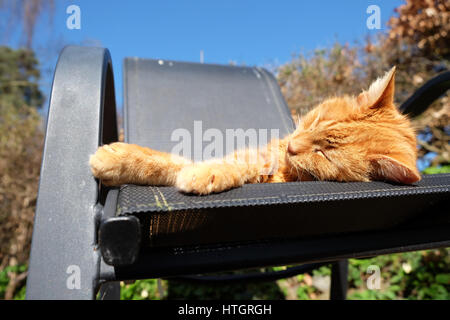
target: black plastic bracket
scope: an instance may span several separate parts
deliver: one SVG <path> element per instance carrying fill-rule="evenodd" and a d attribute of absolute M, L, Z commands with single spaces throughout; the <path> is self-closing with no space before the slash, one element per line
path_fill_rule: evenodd
<path fill-rule="evenodd" d="M 137 259 L 140 250 L 141 236 L 141 225 L 137 217 L 131 216 L 115 216 L 118 196 L 118 189 L 109 190 L 106 200 L 101 221 L 100 222 L 98 234 L 101 254 L 105 263 L 112 266 L 125 266 L 133 264 Z"/>

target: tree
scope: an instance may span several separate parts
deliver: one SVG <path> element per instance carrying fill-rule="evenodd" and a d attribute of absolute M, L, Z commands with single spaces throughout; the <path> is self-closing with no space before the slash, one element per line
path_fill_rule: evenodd
<path fill-rule="evenodd" d="M 392 66 L 397 65 L 395 102 L 399 105 L 403 102 L 428 80 L 444 70 L 450 68 L 450 20 L 450 3 L 442 0 L 408 0 L 406 4 L 396 9 L 400 16 L 390 19 L 388 34 L 379 34 L 375 37 L 366 39 L 365 43 L 353 46 L 336 43 L 333 47 L 315 51 L 310 55 L 300 54 L 290 62 L 280 67 L 278 71 L 278 78 L 283 95 L 294 114 L 302 114 L 330 95 L 356 94 L 382 74 L 383 70 L 389 70 Z M 432 165 L 447 165 L 450 161 L 450 148 L 448 130 L 448 124 L 450 120 L 450 93 L 431 105 L 427 111 L 413 120 L 415 127 L 423 133 L 419 137 L 419 157 L 429 154 L 433 157 Z"/>
<path fill-rule="evenodd" d="M 3 40 L 6 44 L 8 38 L 15 32 L 12 30 L 20 30 L 23 41 L 27 48 L 31 48 L 36 24 L 41 16 L 45 13 L 48 13 L 50 22 L 52 19 L 55 6 L 55 0 L 0 0 L 0 21 L 3 21 L 3 25 L 0 24 L 0 30 L 3 30 Z M 17 27 L 21 24 L 21 28 Z"/>
<path fill-rule="evenodd" d="M 7 47 L 0 47 L 0 100 L 3 105 L 8 104 L 18 108 L 25 105 L 37 108 L 41 107 L 44 100 L 43 93 L 39 90 L 38 81 L 40 78 L 40 72 L 38 68 L 38 62 L 33 52 L 27 49 L 22 49 L 14 50 Z"/>
<path fill-rule="evenodd" d="M 450 58 L 450 2 L 447 0 L 406 0 L 406 3 L 400 6 L 394 10 L 398 13 L 398 17 L 392 17 L 387 24 L 390 26 L 389 37 L 390 43 L 398 43 L 402 41 L 415 46 L 417 53 L 430 57 L 435 56 Z"/>
<path fill-rule="evenodd" d="M 43 96 L 38 87 L 39 74 L 38 63 L 33 52 L 25 49 L 14 50 L 4 47 L 0 47 L 0 188 L 0 271 L 6 267 L 11 267 L 26 264 L 28 259 L 31 240 L 34 211 L 37 195 L 43 139 L 43 133 L 41 129 L 41 118 L 37 110 L 42 105 Z M 9 272 L 9 284 L 4 294 L 7 299 L 12 298 L 17 286 L 23 283 L 26 273 Z"/>
<path fill-rule="evenodd" d="M 27 264 L 30 248 L 35 206 L 37 194 L 43 142 L 42 120 L 37 110 L 41 107 L 44 101 L 43 95 L 39 88 L 40 73 L 38 60 L 31 49 L 37 25 L 40 20 L 47 17 L 52 22 L 55 0 L 0 0 L 0 42 L 26 48 L 15 50 L 0 45 L 0 207 L 0 271 L 11 270 L 6 272 L 9 279 L 7 287 L 3 291 L 4 285 L 0 282 L 0 298 L 10 299 L 15 295 L 16 289 L 23 286 L 27 273 L 22 270 Z M 52 45 L 47 41 L 46 49 Z"/>

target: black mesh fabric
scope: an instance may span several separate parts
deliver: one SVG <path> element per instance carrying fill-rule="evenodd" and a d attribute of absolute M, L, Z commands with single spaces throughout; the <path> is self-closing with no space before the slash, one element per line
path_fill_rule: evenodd
<path fill-rule="evenodd" d="M 205 244 L 301 237 L 319 236 L 340 233 L 359 232 L 405 226 L 446 223 L 450 221 L 449 211 L 450 174 L 425 175 L 420 182 L 413 186 L 396 185 L 382 182 L 360 183 L 314 182 L 305 182 L 262 184 L 251 184 L 225 192 L 204 196 L 199 196 L 184 194 L 172 187 L 164 187 L 125 185 L 120 188 L 117 210 L 117 215 L 135 215 L 140 219 L 144 229 L 143 233 L 148 241 L 147 245 L 153 246 Z"/>
<path fill-rule="evenodd" d="M 263 68 L 230 66 L 147 59 L 127 58 L 124 64 L 124 81 L 125 91 L 124 111 L 125 141 L 167 152 L 171 152 L 178 141 L 174 141 L 173 133 L 179 129 L 188 130 L 195 139 L 194 124 L 201 122 L 202 131 L 213 129 L 218 130 L 225 136 L 227 130 L 268 130 L 268 139 L 276 137 L 269 134 L 271 130 L 277 130 L 280 138 L 294 130 L 294 124 L 275 78 Z M 193 149 L 190 157 L 194 157 Z M 203 148 L 208 144 L 204 141 Z"/>

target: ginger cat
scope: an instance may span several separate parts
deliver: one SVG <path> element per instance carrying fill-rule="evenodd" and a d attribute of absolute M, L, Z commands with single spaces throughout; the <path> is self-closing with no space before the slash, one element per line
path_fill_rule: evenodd
<path fill-rule="evenodd" d="M 361 93 L 357 97 L 347 96 L 328 99 L 314 108 L 300 120 L 295 131 L 283 139 L 271 141 L 264 151 L 253 149 L 239 150 L 221 160 L 211 160 L 195 163 L 180 157 L 131 144 L 121 143 L 114 143 L 100 147 L 90 159 L 91 168 L 94 176 L 100 179 L 105 186 L 118 186 L 124 184 L 158 185 L 173 186 L 184 192 L 202 195 L 219 192 L 248 183 L 304 181 L 313 180 L 358 181 L 384 180 L 398 183 L 409 184 L 419 181 L 421 177 L 416 167 L 416 140 L 415 133 L 408 119 L 399 113 L 393 103 L 395 70 L 395 66 L 381 78 L 372 83 L 368 90 Z M 258 160 L 250 162 L 250 158 Z"/>

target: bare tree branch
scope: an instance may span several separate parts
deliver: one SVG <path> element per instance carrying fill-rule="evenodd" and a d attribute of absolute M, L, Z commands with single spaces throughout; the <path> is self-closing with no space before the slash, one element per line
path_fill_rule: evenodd
<path fill-rule="evenodd" d="M 44 13 L 48 13 L 49 21 L 53 21 L 55 6 L 55 0 L 0 0 L 0 14 L 6 19 L 2 19 L 5 25 L 3 29 L 2 36 L 4 42 L 8 42 L 12 35 L 16 32 L 20 33 L 20 38 L 23 39 L 24 43 L 27 48 L 31 48 L 36 28 L 37 23 Z"/>

